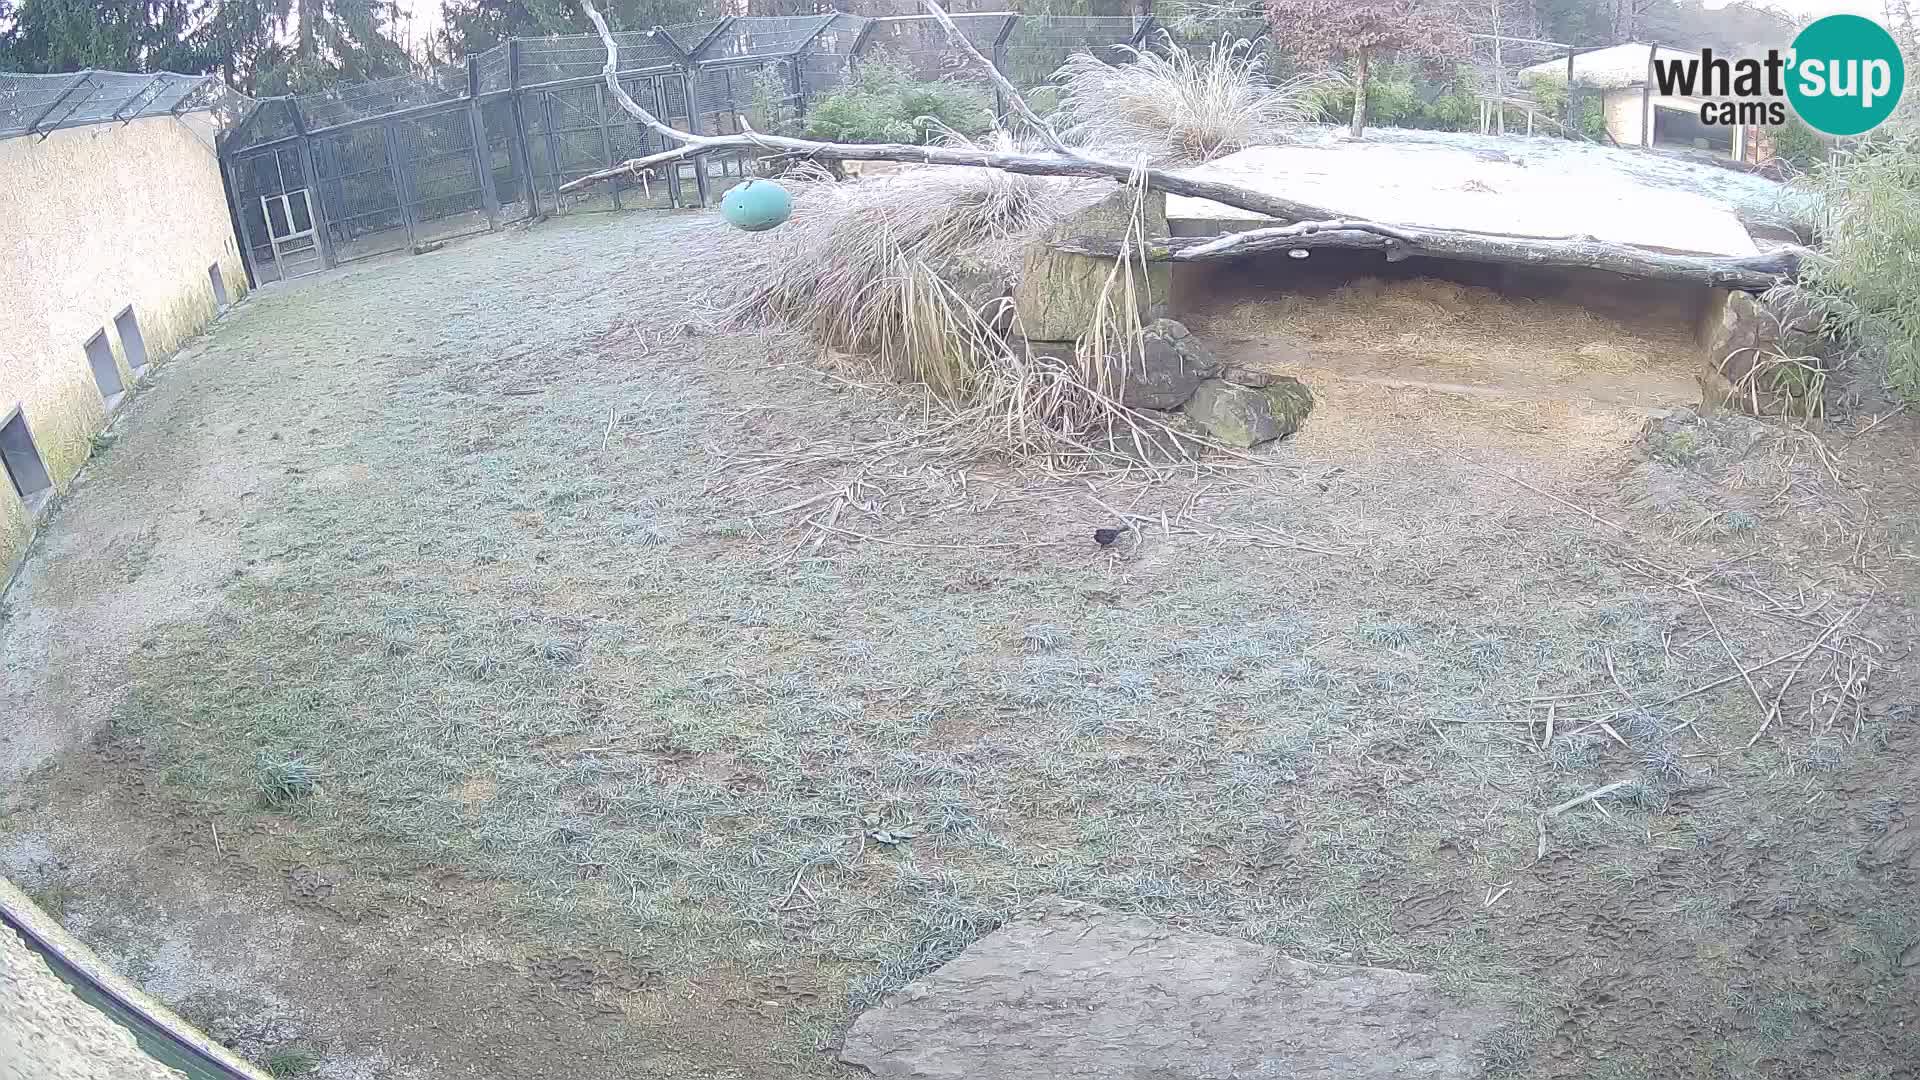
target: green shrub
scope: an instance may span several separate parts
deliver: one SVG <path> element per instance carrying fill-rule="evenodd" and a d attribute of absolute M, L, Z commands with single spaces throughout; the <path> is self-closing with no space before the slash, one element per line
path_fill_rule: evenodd
<path fill-rule="evenodd" d="M 1886 360 L 1888 385 L 1905 400 L 1920 402 L 1920 262 L 1913 253 L 1920 250 L 1920 132 L 1906 131 L 1877 140 L 1815 166 L 1801 184 L 1820 199 L 1825 212 L 1818 216 L 1817 232 L 1822 251 L 1804 265 L 1798 288 L 1828 313 L 1830 327 Z"/>
<path fill-rule="evenodd" d="M 1541 113 L 1558 123 L 1566 114 L 1568 88 L 1565 82 L 1545 75 L 1533 75 L 1527 81 L 1527 91 Z M 1574 130 L 1577 135 L 1590 141 L 1601 142 L 1608 141 L 1601 95 L 1595 90 L 1576 96 L 1575 106 Z"/>
<path fill-rule="evenodd" d="M 1381 64 L 1373 65 L 1367 80 L 1368 124 L 1391 127 L 1422 127 L 1423 105 L 1412 70 L 1403 64 Z M 1320 92 L 1318 103 L 1321 111 L 1330 116 L 1345 117 L 1353 114 L 1354 91 L 1350 80 L 1327 84 Z"/>
<path fill-rule="evenodd" d="M 1802 169 L 1809 169 L 1826 160 L 1828 153 L 1827 143 L 1795 114 L 1789 110 L 1787 123 L 1772 130 L 1775 158 L 1786 161 Z"/>
<path fill-rule="evenodd" d="M 1474 91 L 1472 69 L 1462 68 L 1444 82 L 1426 78 L 1409 64 L 1382 64 L 1374 68 L 1368 79 L 1368 122 L 1384 126 L 1447 131 L 1478 131 L 1480 119 L 1480 101 Z M 1354 94 L 1349 84 L 1326 89 L 1321 104 L 1329 116 L 1351 115 Z M 1524 117 L 1509 112 L 1509 129 L 1516 120 L 1524 126 Z"/>
<path fill-rule="evenodd" d="M 989 130 L 993 124 L 992 96 L 980 88 L 953 82 L 916 80 L 903 63 L 881 52 L 865 60 L 847 83 L 810 104 L 804 131 L 811 138 L 840 142 L 926 142 L 940 135 L 944 128 L 971 137 Z"/>
<path fill-rule="evenodd" d="M 796 104 L 789 84 L 775 65 L 761 68 L 751 81 L 748 108 L 749 121 L 756 131 L 768 134 L 792 135 L 798 127 Z"/>

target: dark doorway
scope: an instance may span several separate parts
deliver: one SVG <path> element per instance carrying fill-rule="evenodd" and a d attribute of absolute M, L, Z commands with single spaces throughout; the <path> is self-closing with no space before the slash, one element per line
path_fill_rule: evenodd
<path fill-rule="evenodd" d="M 137 374 L 148 364 L 148 354 L 142 333 L 133 308 L 129 306 L 116 315 L 114 321 L 115 328 L 121 340 L 129 369 Z"/>
<path fill-rule="evenodd" d="M 209 265 L 208 271 L 216 304 L 216 312 L 224 312 L 230 303 L 224 282 L 221 270 L 218 264 Z"/>
<path fill-rule="evenodd" d="M 97 386 L 109 411 L 117 404 L 124 388 L 119 369 L 104 330 L 101 330 L 87 340 L 84 347 L 87 360 Z"/>
<path fill-rule="evenodd" d="M 17 405 L 0 425 L 0 460 L 15 490 L 31 510 L 37 510 L 51 493 L 52 481 L 34 444 L 24 417 Z"/>

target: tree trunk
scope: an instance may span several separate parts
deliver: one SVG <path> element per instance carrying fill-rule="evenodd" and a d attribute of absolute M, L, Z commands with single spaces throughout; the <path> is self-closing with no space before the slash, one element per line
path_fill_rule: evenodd
<path fill-rule="evenodd" d="M 1368 50 L 1363 48 L 1357 51 L 1354 85 L 1355 99 L 1350 128 L 1351 135 L 1355 138 L 1362 137 L 1367 117 Z"/>

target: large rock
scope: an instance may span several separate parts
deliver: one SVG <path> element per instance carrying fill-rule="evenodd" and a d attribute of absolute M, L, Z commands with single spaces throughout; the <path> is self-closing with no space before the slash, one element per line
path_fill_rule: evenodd
<path fill-rule="evenodd" d="M 1765 347 L 1771 343 L 1773 322 L 1758 301 L 1746 292 L 1734 290 L 1716 290 L 1709 300 L 1699 328 L 1699 336 L 1705 361 L 1716 366 L 1724 364 L 1735 354 Z"/>
<path fill-rule="evenodd" d="M 1290 376 L 1275 376 L 1262 390 L 1268 400 L 1271 411 L 1281 430 L 1282 438 L 1297 432 L 1304 423 L 1314 406 L 1313 396 L 1309 388 L 1299 380 Z"/>
<path fill-rule="evenodd" d="M 1298 429 L 1312 407 L 1311 394 L 1304 385 L 1289 377 L 1279 377 L 1267 388 L 1243 386 L 1220 379 L 1210 379 L 1200 384 L 1182 410 L 1209 438 L 1229 446 L 1246 448 L 1291 434 Z"/>
<path fill-rule="evenodd" d="M 1467 1078 L 1477 1073 L 1476 1042 L 1512 1019 L 1498 1007 L 1456 1002 L 1434 988 L 1432 977 L 1385 969 L 1307 963 L 1243 940 L 1170 928 L 1141 917 L 1116 915 L 1088 905 L 1053 902 L 1014 919 L 941 968 L 855 1020 L 840 1057 L 883 1078 L 950 1078 L 954 1080 L 1275 1080 L 1283 1078 Z"/>
<path fill-rule="evenodd" d="M 1064 253 L 1051 248 L 1051 243 L 1070 237 L 1117 243 L 1126 236 L 1134 214 L 1135 192 L 1122 189 L 1057 223 L 1027 249 L 1013 299 L 1023 332 L 1028 338 L 1055 341 L 1077 340 L 1084 336 L 1094 321 L 1100 297 L 1114 269 L 1115 259 Z M 1167 296 L 1169 277 L 1167 263 L 1151 263 L 1135 286 L 1138 314 L 1147 319 Z M 1140 210 L 1145 237 L 1168 236 L 1164 193 L 1147 192 Z"/>
<path fill-rule="evenodd" d="M 1129 408 L 1177 409 L 1190 398 L 1202 382 L 1220 373 L 1221 364 L 1179 321 L 1159 318 L 1144 328 L 1142 351 L 1121 361 L 1116 358 L 1110 375 L 1113 383 L 1120 387 L 1119 400 Z"/>
<path fill-rule="evenodd" d="M 1011 319 L 1011 306 L 1001 302 L 1012 293 L 1013 284 L 1011 272 L 983 261 L 955 258 L 931 267 L 933 273 L 945 283 L 968 309 L 988 325 L 1000 330 L 1006 329 Z"/>
<path fill-rule="evenodd" d="M 1782 342 L 1782 331 L 1791 325 L 1795 311 L 1770 312 L 1758 298 L 1740 290 L 1716 290 L 1708 303 L 1698 328 L 1701 358 L 1697 379 L 1703 391 L 1703 404 L 1709 408 L 1726 407 L 1760 416 L 1804 416 L 1820 409 L 1822 386 L 1807 373 L 1828 366 L 1820 357 L 1800 357 L 1800 364 L 1778 364 L 1776 358 L 1783 355 L 1797 356 L 1796 341 Z"/>

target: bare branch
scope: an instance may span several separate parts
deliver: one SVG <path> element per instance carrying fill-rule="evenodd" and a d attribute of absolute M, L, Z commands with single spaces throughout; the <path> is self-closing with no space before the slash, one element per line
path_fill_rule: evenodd
<path fill-rule="evenodd" d="M 1596 268 L 1628 276 L 1761 291 L 1795 275 L 1802 252 L 1792 247 L 1745 259 L 1671 255 L 1579 236 L 1542 238 L 1393 225 L 1344 218 L 1334 211 L 1226 182 L 1090 156 L 1067 146 L 963 35 L 937 0 L 921 0 L 957 46 L 1007 92 L 1017 111 L 1045 137 L 1053 152 L 1041 154 L 902 144 L 841 144 L 745 131 L 733 135 L 707 136 L 681 131 L 658 119 L 632 99 L 618 83 L 618 44 L 591 0 L 581 4 L 606 46 L 605 80 L 616 101 L 653 132 L 680 145 L 581 177 L 559 187 L 563 194 L 712 151 L 731 149 L 766 151 L 822 160 L 887 161 L 996 169 L 1019 174 L 1093 178 L 1140 184 L 1161 192 L 1204 199 L 1296 224 L 1256 229 L 1218 237 L 1157 239 L 1141 245 L 1141 256 L 1152 261 L 1197 261 L 1269 252 L 1333 248 L 1380 250 L 1393 262 L 1416 255 L 1535 266 Z M 1062 250 L 1112 257 L 1119 253 L 1111 241 L 1071 239 L 1055 245 Z"/>
<path fill-rule="evenodd" d="M 680 143 L 678 147 L 622 163 L 561 185 L 564 194 L 710 151 L 744 149 L 788 153 L 812 159 L 882 161 L 992 168 L 1015 173 L 1108 179 L 1125 184 L 1143 176 L 1146 186 L 1161 191 L 1207 199 L 1284 220 L 1328 219 L 1340 216 L 1327 209 L 1246 189 L 1240 186 L 1131 164 L 1090 158 L 1066 148 L 1038 116 L 1031 118 L 1058 147 L 1052 156 L 962 148 L 889 144 L 841 144 L 749 132 L 717 136 L 698 135 L 671 127 L 640 106 L 619 86 L 617 74 L 618 46 L 604 20 L 590 0 L 583 0 L 582 7 L 606 46 L 605 80 L 621 107 L 664 138 Z M 930 10 L 945 14 L 935 0 L 923 0 Z M 975 61 L 993 69 L 976 50 L 970 51 Z"/>
<path fill-rule="evenodd" d="M 934 0 L 921 0 L 929 13 L 944 29 L 950 42 L 1001 90 L 1009 106 L 1038 133 L 1048 148 L 1064 156 L 1074 156 L 1075 152 L 1068 147 L 1051 125 L 1034 113 L 1019 90 L 985 57 L 976 48 L 941 5 Z"/>

